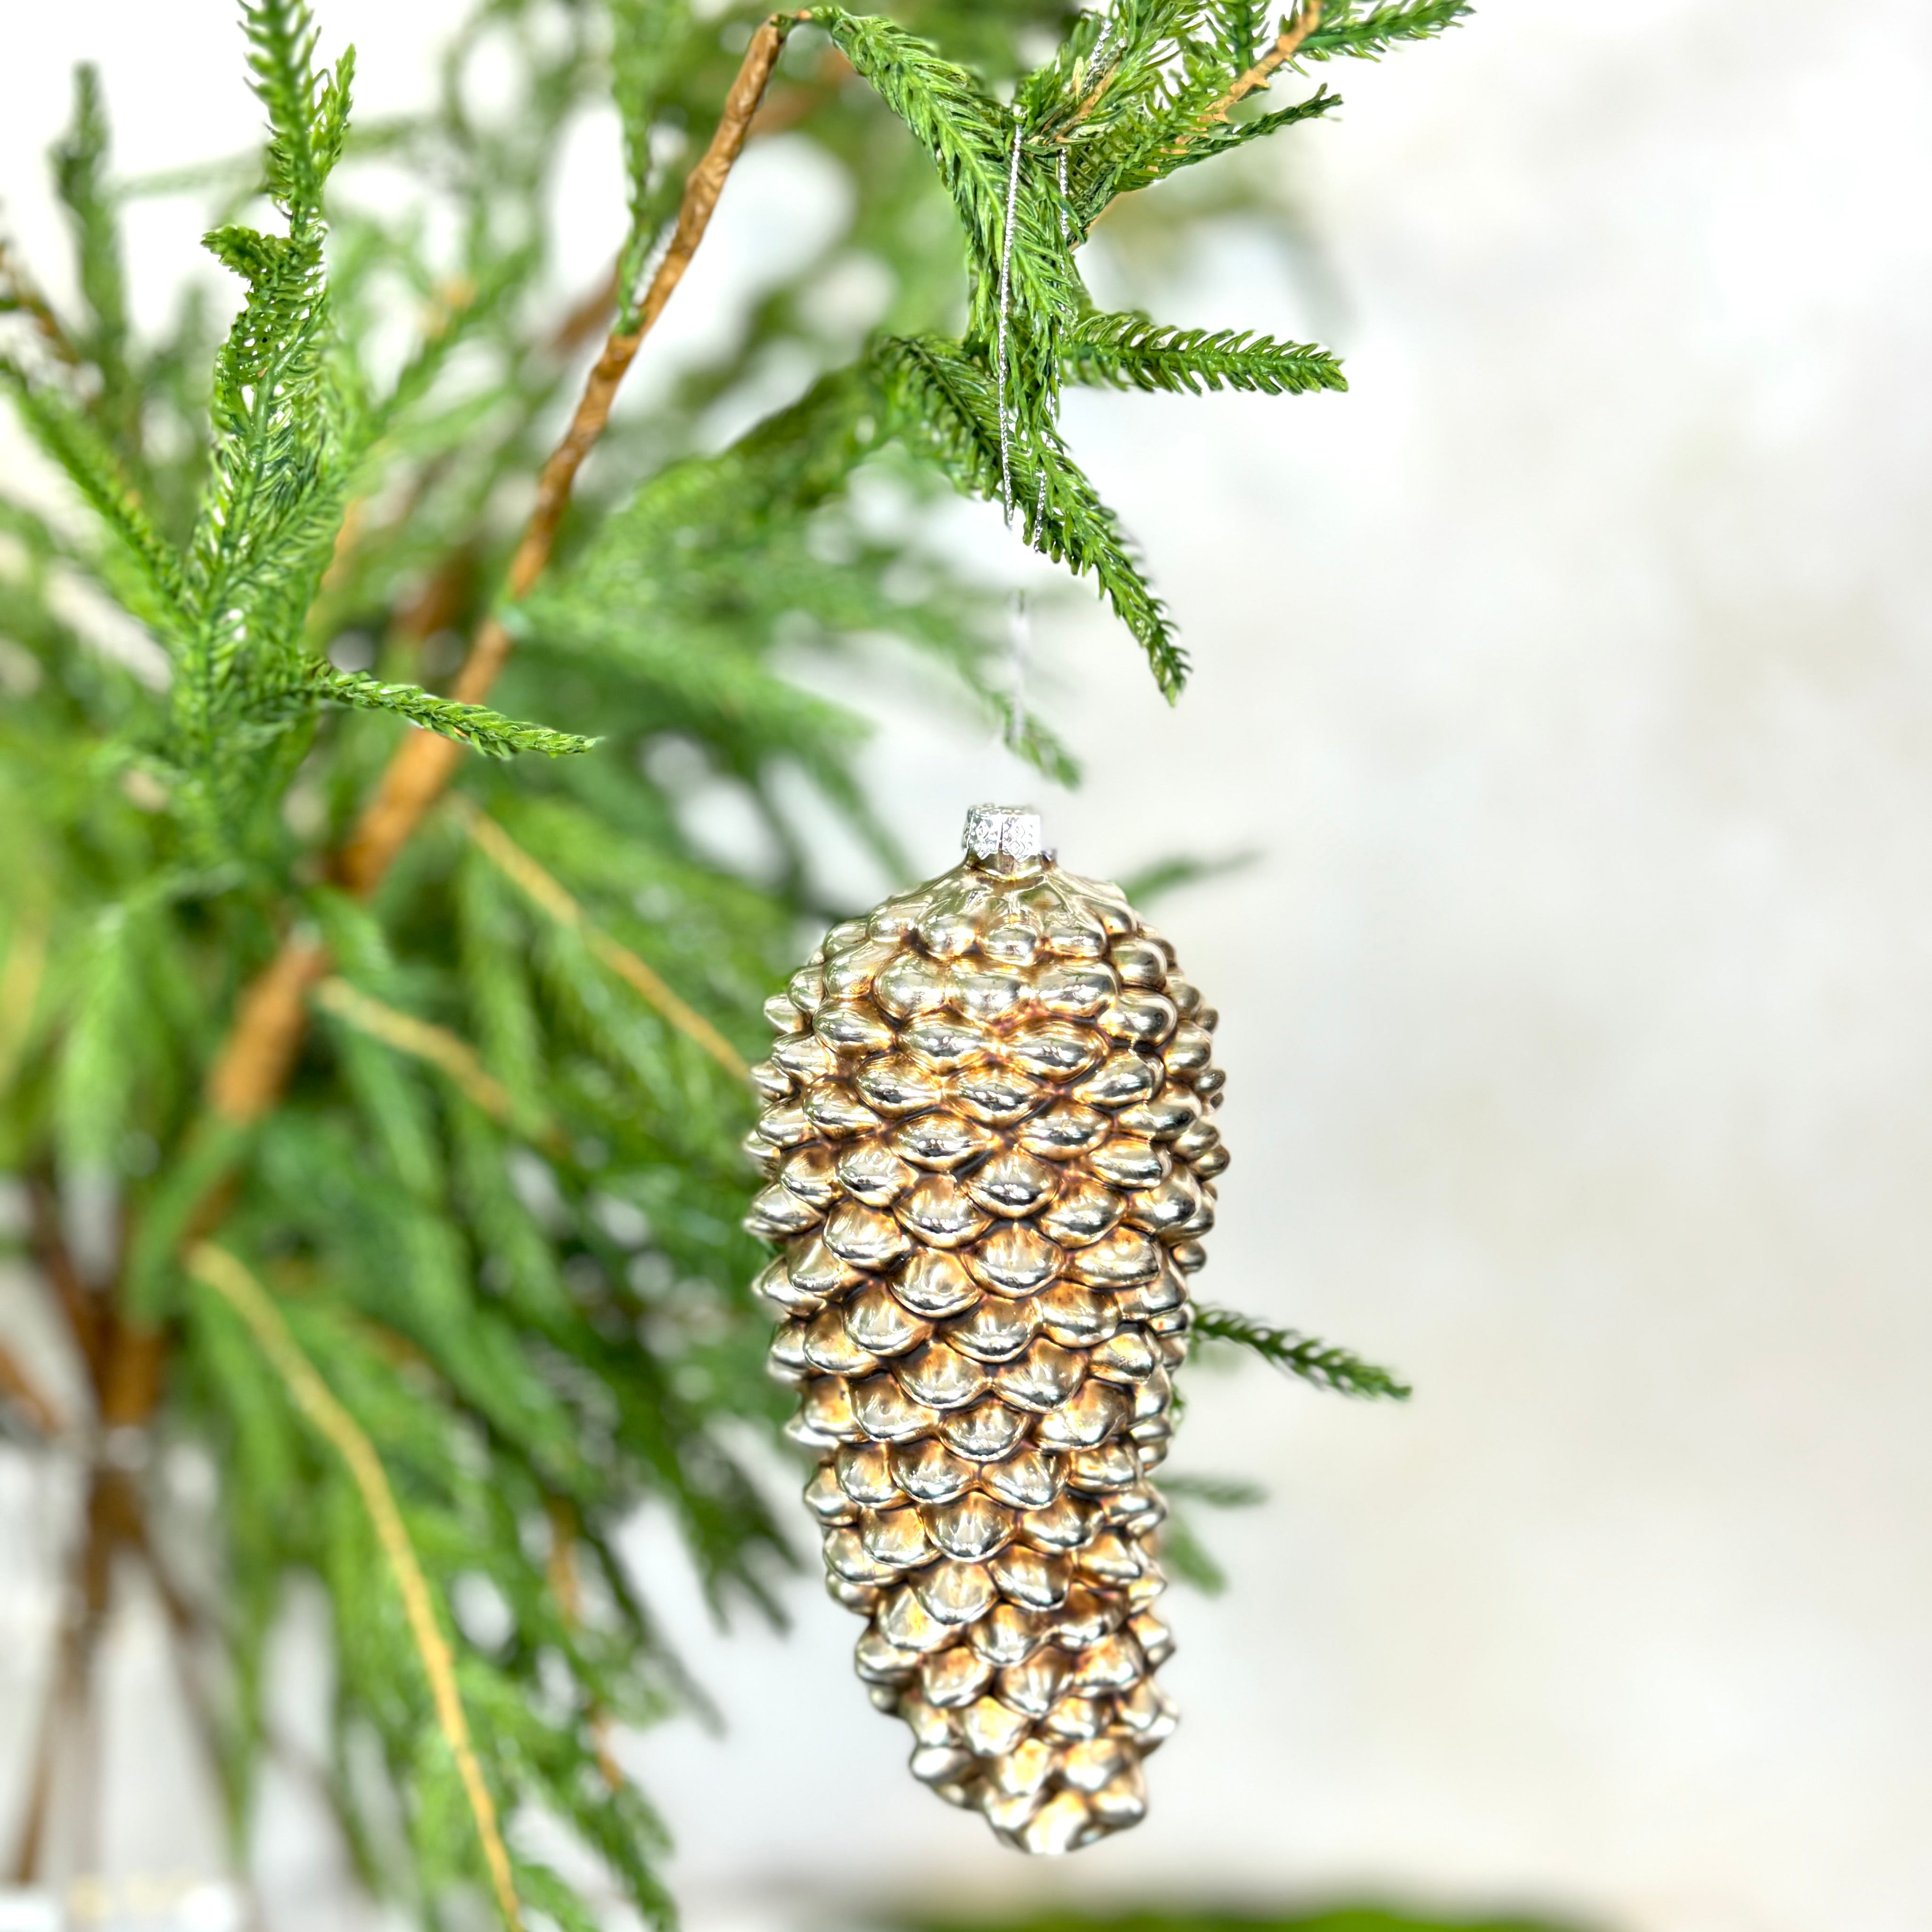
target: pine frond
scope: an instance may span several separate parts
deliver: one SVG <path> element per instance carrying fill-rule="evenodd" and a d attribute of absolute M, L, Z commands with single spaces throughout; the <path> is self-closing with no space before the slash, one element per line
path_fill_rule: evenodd
<path fill-rule="evenodd" d="M 965 70 L 943 58 L 932 46 L 887 20 L 820 8 L 810 16 L 830 33 L 835 44 L 926 149 L 961 221 L 968 259 L 971 340 L 989 350 L 1003 338 L 1007 344 L 1009 403 L 1022 422 L 1042 428 L 1051 422 L 1058 377 L 1058 339 L 1060 330 L 1086 304 L 1072 259 L 1072 239 L 1055 178 L 1054 151 L 1032 140 L 1024 97 L 1005 112 Z"/>
<path fill-rule="evenodd" d="M 68 130 L 53 150 L 55 183 L 74 237 L 78 280 L 87 316 L 76 346 L 98 374 L 100 387 L 92 410 L 109 442 L 124 463 L 139 461 L 141 398 L 136 374 L 131 364 L 125 285 L 118 216 L 108 178 L 109 130 L 98 69 L 88 63 L 75 69 L 74 114 Z"/>
<path fill-rule="evenodd" d="M 1160 1554 L 1164 1565 L 1176 1579 L 1211 1597 L 1224 1594 L 1228 1583 L 1227 1573 L 1195 1528 L 1185 1508 L 1171 1508 L 1160 1532 Z"/>
<path fill-rule="evenodd" d="M 1123 179 L 1116 188 L 1118 193 L 1166 177 L 1183 166 L 1194 165 L 1230 153 L 1254 140 L 1266 137 L 1291 126 L 1327 116 L 1344 105 L 1342 96 L 1329 92 L 1324 86 L 1302 100 L 1242 120 L 1210 120 L 1182 140 L 1177 141 L 1169 152 L 1155 160 L 1144 181 Z"/>
<path fill-rule="evenodd" d="M 942 57 L 933 46 L 884 17 L 854 15 L 836 7 L 813 9 L 809 17 L 828 33 L 834 44 L 926 151 L 968 232 L 970 248 L 980 261 L 998 260 L 1004 232 L 1010 128 L 998 106 L 968 71 Z"/>
<path fill-rule="evenodd" d="M 1139 314 L 1093 314 L 1083 316 L 1067 338 L 1066 360 L 1070 378 L 1090 385 L 1192 393 L 1222 388 L 1276 394 L 1346 390 L 1347 385 L 1339 362 L 1328 352 L 1312 345 L 1280 342 L 1251 331 L 1183 329 L 1161 325 Z"/>
<path fill-rule="evenodd" d="M 1359 0 L 1334 0 L 1324 9 L 1322 20 L 1301 45 L 1300 57 L 1315 61 L 1346 56 L 1374 59 L 1398 44 L 1434 38 L 1472 15 L 1474 10 L 1469 0 L 1389 0 L 1364 7 Z"/>
<path fill-rule="evenodd" d="M 1119 881 L 1131 902 L 1138 906 L 1147 905 L 1162 897 L 1190 885 L 1228 876 L 1247 870 L 1258 862 L 1263 855 L 1259 850 L 1249 849 L 1214 858 L 1205 858 L 1191 854 L 1178 854 L 1145 866 Z"/>
<path fill-rule="evenodd" d="M 346 50 L 334 71 L 317 76 L 314 64 L 319 36 L 305 0 L 244 0 L 242 10 L 254 90 L 268 114 L 269 136 L 265 155 L 266 180 L 271 196 L 292 225 L 298 227 L 320 218 L 325 182 L 340 156 L 346 130 L 355 58 L 353 48 Z"/>
<path fill-rule="evenodd" d="M 1160 1480 L 1162 1495 L 1198 1502 L 1207 1507 L 1223 1510 L 1258 1507 L 1268 1499 L 1266 1488 L 1246 1478 L 1180 1473 L 1164 1470 Z"/>
<path fill-rule="evenodd" d="M 190 623 L 182 562 L 154 527 L 104 437 L 64 394 L 35 381 L 12 360 L 0 356 L 0 383 L 11 396 L 20 419 L 40 448 L 62 470 L 100 520 L 125 566 L 117 583 L 137 614 L 170 645 L 177 644 Z"/>
<path fill-rule="evenodd" d="M 1192 1333 L 1202 1337 L 1228 1342 L 1246 1348 L 1277 1367 L 1318 1387 L 1368 1399 L 1408 1400 L 1413 1390 L 1390 1370 L 1367 1362 L 1348 1350 L 1289 1329 L 1276 1328 L 1233 1310 L 1212 1306 L 1197 1308 Z"/>
<path fill-rule="evenodd" d="M 343 671 L 324 664 L 311 667 L 301 688 L 320 700 L 362 710 L 394 713 L 419 728 L 461 743 L 492 758 L 507 758 L 523 752 L 539 752 L 553 757 L 584 753 L 594 747 L 597 740 L 509 718 L 487 707 L 447 699 L 414 686 L 385 683 L 364 673 Z"/>
<path fill-rule="evenodd" d="M 1178 697 L 1187 676 L 1187 660 L 1169 628 L 1166 613 L 1120 532 L 1116 520 L 1054 436 L 1044 433 L 1011 452 L 1016 500 L 1029 543 L 1082 575 L 1091 574 L 1145 653 L 1160 688 L 1171 700 Z M 962 490 L 996 502 L 1000 500 L 1003 478 L 996 402 L 989 374 L 958 343 L 923 337 L 886 339 L 874 354 L 894 431 L 916 452 L 934 462 Z"/>
<path fill-rule="evenodd" d="M 321 81 L 312 70 L 316 33 L 302 0 L 246 0 L 243 10 L 256 92 L 268 112 L 271 133 L 265 163 L 272 196 L 288 218 L 284 236 L 231 225 L 208 234 L 205 245 L 248 285 L 246 301 L 216 359 L 210 410 L 214 432 L 208 476 L 188 554 L 188 591 L 195 620 L 182 651 L 172 692 L 173 755 L 184 777 L 181 795 L 199 838 L 208 842 L 260 792 L 259 771 L 238 761 L 256 746 L 236 724 L 273 712 L 265 702 L 301 685 L 299 640 L 340 522 L 352 459 L 346 434 L 344 404 L 327 367 L 332 332 L 323 258 L 322 190 L 346 136 L 353 53 Z"/>

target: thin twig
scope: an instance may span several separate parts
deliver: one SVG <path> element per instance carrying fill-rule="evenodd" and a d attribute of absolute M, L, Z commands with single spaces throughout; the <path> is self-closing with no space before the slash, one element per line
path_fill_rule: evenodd
<path fill-rule="evenodd" d="M 35 1431 L 43 1439 L 51 1440 L 61 1434 L 64 1422 L 61 1411 L 10 1351 L 0 1343 L 0 1397 L 9 1398 L 24 1414 Z"/>
<path fill-rule="evenodd" d="M 9 1883 L 19 1888 L 29 1886 L 37 1879 L 51 1814 L 62 1739 L 68 1735 L 76 1682 L 69 1653 L 72 1641 L 70 1620 L 64 1617 L 58 1634 L 55 1663 L 47 1678 L 9 1870 Z"/>
<path fill-rule="evenodd" d="M 473 1818 L 500 1910 L 512 1932 L 520 1932 L 522 1918 L 511 1862 L 491 1795 L 476 1754 L 457 1680 L 454 1655 L 435 1611 L 433 1597 L 378 1454 L 370 1441 L 311 1365 L 268 1294 L 244 1264 L 224 1249 L 203 1241 L 190 1253 L 190 1273 L 226 1300 L 246 1324 L 299 1409 L 342 1458 L 359 1491 L 399 1593 L 430 1691 L 438 1724 L 452 1754 Z"/>
<path fill-rule="evenodd" d="M 472 840 L 488 859 L 556 923 L 578 932 L 594 956 L 633 988 L 668 1024 L 692 1040 L 735 1078 L 744 1078 L 750 1070 L 742 1056 L 710 1021 L 676 993 L 646 962 L 593 923 L 579 902 L 494 820 L 460 797 L 452 802 Z"/>
<path fill-rule="evenodd" d="M 607 425 L 619 387 L 638 352 L 688 268 L 706 230 L 794 20 L 774 15 L 754 32 L 711 142 L 688 178 L 671 238 L 628 330 L 614 331 L 590 374 L 572 422 L 539 476 L 536 498 L 507 574 L 505 595 L 513 602 L 526 596 L 550 560 L 577 475 Z M 342 883 L 362 896 L 373 892 L 428 809 L 446 787 L 463 754 L 460 746 L 433 734 L 412 734 L 398 748 L 336 868 Z M 449 694 L 460 702 L 480 703 L 487 697 L 514 646 L 511 632 L 494 614 L 483 624 Z"/>
<path fill-rule="evenodd" d="M 34 1262 L 60 1306 L 72 1340 L 98 1394 L 104 1357 L 101 1311 L 98 1299 L 82 1278 L 68 1250 L 61 1226 L 58 1202 L 50 1180 L 41 1174 L 29 1179 L 27 1190 L 31 1245 Z"/>
<path fill-rule="evenodd" d="M 1276 70 L 1292 58 L 1321 22 L 1323 0 L 1306 0 L 1295 20 L 1281 32 L 1268 52 L 1233 81 L 1228 90 L 1207 109 L 1201 118 L 1202 124 L 1226 119 L 1230 110 L 1249 94 L 1267 86 Z"/>
<path fill-rule="evenodd" d="M 508 1090 L 486 1070 L 476 1050 L 453 1031 L 390 1006 L 366 994 L 338 976 L 322 980 L 314 994 L 316 1003 L 359 1030 L 405 1054 L 433 1064 L 449 1077 L 479 1108 L 507 1124 L 514 1110 Z"/>
<path fill-rule="evenodd" d="M 290 1077 L 305 1028 L 307 994 L 329 971 L 328 953 L 318 936 L 299 930 L 287 938 L 268 966 L 242 993 L 232 1025 L 212 1066 L 207 1083 L 207 1098 L 214 1113 L 230 1124 L 248 1124 L 260 1118 L 279 1100 Z"/>
<path fill-rule="evenodd" d="M 546 1566 L 548 1580 L 566 1624 L 574 1628 L 582 1622 L 582 1594 L 575 1558 L 577 1532 L 573 1510 L 564 1498 L 548 1497 L 544 1507 L 550 1528 L 550 1546 Z M 593 1701 L 587 1711 L 587 1724 L 597 1764 L 607 1786 L 615 1792 L 622 1789 L 628 1781 L 612 1750 L 612 1727 L 608 1713 Z"/>
<path fill-rule="evenodd" d="M 527 594 L 549 560 L 578 471 L 607 424 L 617 388 L 637 350 L 682 279 L 704 236 L 795 16 L 774 15 L 754 32 L 712 142 L 688 176 L 671 243 L 655 274 L 630 332 L 612 334 L 590 376 L 571 424 L 540 476 L 537 498 L 512 564 L 506 589 L 512 600 Z M 244 1126 L 262 1117 L 285 1089 L 304 1029 L 307 994 L 328 972 L 328 954 L 317 940 L 297 932 L 242 998 L 232 1026 L 212 1067 L 206 1090 L 212 1111 L 228 1124 Z M 360 896 L 371 895 L 455 771 L 461 748 L 429 732 L 410 732 L 399 746 L 334 869 L 337 879 Z M 513 646 L 508 630 L 494 615 L 482 626 L 452 694 L 464 702 L 479 702 L 492 686 Z"/>
<path fill-rule="evenodd" d="M 46 1694 L 13 1860 L 12 1882 L 26 1886 L 39 1876 L 64 1746 L 78 1754 L 79 1773 L 67 1782 L 88 1810 L 83 1815 L 83 1835 L 91 1836 L 98 1792 L 98 1714 L 94 1708 L 94 1664 L 100 1641 L 112 1609 L 116 1560 L 139 1513 L 139 1497 L 127 1472 L 98 1459 L 90 1471 L 81 1539 L 74 1553 L 66 1581 L 55 1665 Z"/>
<path fill-rule="evenodd" d="M 144 1522 L 136 1519 L 130 1540 L 155 1592 L 164 1612 L 178 1689 L 194 1729 L 212 1784 L 220 1794 L 231 1822 L 236 1816 L 236 1794 L 222 1739 L 220 1718 L 196 1652 L 208 1633 L 208 1619 L 172 1576 Z M 241 1897 L 246 1932 L 266 1932 L 266 1918 L 242 1844 L 230 1842 L 232 1876 Z"/>
<path fill-rule="evenodd" d="M 56 356 L 70 367 L 80 368 L 82 359 L 55 311 L 4 239 L 0 238 L 0 298 L 27 316 Z"/>

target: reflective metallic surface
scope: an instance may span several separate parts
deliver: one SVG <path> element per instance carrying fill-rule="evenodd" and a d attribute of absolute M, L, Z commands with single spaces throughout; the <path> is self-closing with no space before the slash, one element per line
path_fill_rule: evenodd
<path fill-rule="evenodd" d="M 908 1724 L 913 1774 L 950 1802 L 980 1810 L 1002 1840 L 1028 1852 L 1065 1852 L 1139 1821 L 1148 1804 L 1141 1761 L 1172 1732 L 1174 1712 L 1152 1676 L 1174 1644 L 1148 1607 L 1163 1587 L 1154 1546 L 1165 1509 L 1148 1478 L 1166 1454 L 1173 1372 L 1186 1355 L 1187 1275 L 1200 1265 L 1224 1152 L 1211 1121 L 1222 1079 L 1209 1061 L 1214 1014 L 1115 887 L 1070 875 L 1041 850 L 1038 818 L 1020 808 L 978 807 L 968 823 L 968 859 L 952 872 L 840 926 L 766 1010 L 778 1038 L 753 1076 L 764 1111 L 748 1146 L 768 1177 L 746 1226 L 784 1250 L 757 1285 L 781 1312 L 770 1371 L 802 1391 L 790 1433 L 822 1458 L 805 1498 L 821 1525 L 831 1592 L 867 1621 L 855 1660 L 873 1701 Z"/>

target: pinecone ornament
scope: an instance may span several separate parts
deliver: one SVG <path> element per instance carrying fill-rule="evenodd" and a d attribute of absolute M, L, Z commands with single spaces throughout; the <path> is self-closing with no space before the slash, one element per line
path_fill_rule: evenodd
<path fill-rule="evenodd" d="M 773 1372 L 803 1391 L 791 1433 L 820 1456 L 805 1498 L 821 1522 L 832 1594 L 867 1620 L 856 1663 L 876 1705 L 904 1718 L 914 1734 L 912 1772 L 1025 1852 L 1061 1853 L 1139 1821 L 1147 1805 L 1141 1760 L 1172 1732 L 1174 1710 L 1153 1675 L 1174 1646 L 1151 1605 L 1164 1586 L 1154 1548 L 1165 1507 L 1149 1478 L 1167 1453 L 1172 1373 L 1184 1359 L 1190 1313 L 1185 1277 L 1200 1265 L 1224 1153 L 1210 1119 L 1223 1077 L 1210 1063 L 1214 1013 L 1117 887 L 1067 874 L 1040 847 L 1039 818 L 1025 809 L 982 806 L 969 815 L 962 865 L 838 927 L 766 1010 L 779 1037 L 754 1075 L 764 1106 L 748 1146 L 769 1176 L 746 1226 L 784 1248 L 758 1286 L 784 1312 L 770 1357 Z"/>

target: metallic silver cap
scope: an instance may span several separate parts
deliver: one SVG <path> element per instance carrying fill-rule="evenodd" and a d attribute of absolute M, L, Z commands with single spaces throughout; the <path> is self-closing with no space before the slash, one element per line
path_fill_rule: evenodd
<path fill-rule="evenodd" d="M 983 860 L 1000 854 L 1019 859 L 1040 856 L 1043 849 L 1042 822 L 1040 814 L 1030 807 L 988 803 L 974 806 L 967 814 L 962 842 L 970 856 Z"/>

